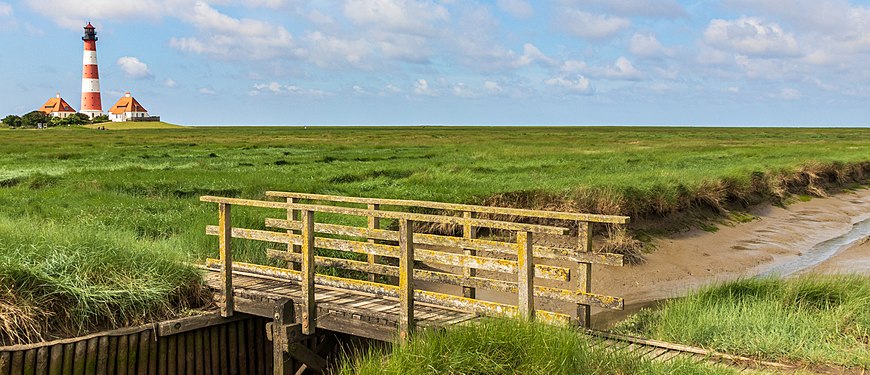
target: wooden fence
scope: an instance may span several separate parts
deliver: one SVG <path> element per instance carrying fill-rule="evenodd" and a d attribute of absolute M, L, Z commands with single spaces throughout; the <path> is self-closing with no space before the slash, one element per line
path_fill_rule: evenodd
<path fill-rule="evenodd" d="M 219 204 L 219 225 L 207 227 L 207 233 L 219 236 L 220 258 L 208 260 L 211 265 L 221 265 L 222 313 L 229 317 L 233 311 L 232 268 L 300 282 L 303 294 L 303 333 L 311 333 L 316 325 L 315 284 L 397 298 L 400 304 L 399 335 L 405 338 L 414 328 L 414 301 L 489 315 L 517 316 L 563 322 L 572 321 L 589 326 L 589 306 L 617 309 L 623 308 L 623 299 L 591 293 L 592 264 L 623 266 L 622 255 L 595 252 L 592 248 L 592 226 L 597 223 L 620 225 L 629 222 L 627 217 L 403 200 L 349 197 L 269 191 L 266 195 L 283 201 L 269 201 L 203 196 L 200 200 Z M 231 238 L 239 238 L 281 244 L 284 248 L 267 249 L 267 256 L 289 262 L 287 269 L 233 261 Z M 279 231 L 233 227 L 231 219 L 231 206 L 270 208 L 283 210 L 282 218 L 264 218 L 264 226 L 284 230 Z M 517 303 L 508 305 L 476 298 L 478 288 L 515 294 Z M 416 280 L 462 287 L 462 295 L 451 295 L 414 288 Z M 369 273 L 368 280 L 317 274 L 316 265 Z M 577 306 L 576 313 L 568 314 L 545 310 L 535 302 L 540 299 L 571 303 Z M 321 220 L 315 223 L 315 215 L 365 218 L 366 227 L 335 224 Z M 571 246 L 536 245 L 536 239 L 551 239 L 576 232 Z M 429 230 L 433 225 L 461 229 L 461 235 Z M 316 249 L 330 249 L 352 256 L 340 257 L 318 253 Z M 363 254 L 366 260 L 354 260 L 352 254 Z M 532 221 L 547 221 L 562 224 L 542 225 Z M 487 232 L 485 239 L 478 236 L 479 228 Z M 385 219 L 391 221 L 389 228 L 383 228 Z"/>
<path fill-rule="evenodd" d="M 266 324 L 272 320 L 240 314 L 228 319 L 213 314 L 151 324 L 130 328 L 103 332 L 83 337 L 26 345 L 0 347 L 0 375 L 51 375 L 70 374 L 74 375 L 131 374 L 272 374 L 273 356 L 272 344 L 267 341 Z M 317 344 L 310 339 L 302 344 L 313 348 Z M 298 368 L 301 364 L 290 364 Z"/>

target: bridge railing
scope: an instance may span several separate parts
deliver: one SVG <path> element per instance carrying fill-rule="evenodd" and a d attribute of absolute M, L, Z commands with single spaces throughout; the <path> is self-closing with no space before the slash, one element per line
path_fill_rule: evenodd
<path fill-rule="evenodd" d="M 207 227 L 207 233 L 219 236 L 220 259 L 208 261 L 221 267 L 223 315 L 231 315 L 233 310 L 232 270 L 251 272 L 301 282 L 303 298 L 303 331 L 312 332 L 316 324 L 315 284 L 371 293 L 400 299 L 399 332 L 404 337 L 414 329 L 414 302 L 421 302 L 489 315 L 519 316 L 554 321 L 574 321 L 588 326 L 590 305 L 619 310 L 623 307 L 623 299 L 591 293 L 592 263 L 620 267 L 623 263 L 621 255 L 592 251 L 592 225 L 596 223 L 626 224 L 628 217 L 583 214 L 418 201 L 335 196 L 282 192 L 267 192 L 268 196 L 285 200 L 280 202 L 204 196 L 201 201 L 219 203 L 219 225 Z M 288 269 L 232 261 L 231 237 L 282 244 L 284 249 L 266 249 L 268 257 L 288 261 Z M 264 218 L 264 226 L 284 231 L 232 227 L 231 206 L 263 207 L 282 210 L 282 218 Z M 476 298 L 478 289 L 517 294 L 517 303 L 508 305 Z M 452 295 L 415 288 L 415 281 L 462 286 L 462 295 Z M 541 299 L 571 303 L 578 307 L 576 315 L 545 310 L 535 299 Z M 316 266 L 339 268 L 368 274 L 368 280 L 318 274 Z M 535 239 L 551 239 L 572 233 L 571 224 L 576 225 L 575 246 L 560 246 L 535 245 Z M 338 224 L 324 220 L 315 222 L 315 212 L 320 216 L 346 216 L 366 219 L 367 227 Z M 328 249 L 365 257 L 365 261 L 328 255 L 316 249 Z M 431 230 L 436 226 L 462 229 L 459 236 L 454 231 Z M 563 224 L 543 225 L 527 222 L 542 219 Z M 478 228 L 486 232 L 485 238 L 478 238 Z M 409 212 L 420 209 L 432 211 L 427 213 Z"/>

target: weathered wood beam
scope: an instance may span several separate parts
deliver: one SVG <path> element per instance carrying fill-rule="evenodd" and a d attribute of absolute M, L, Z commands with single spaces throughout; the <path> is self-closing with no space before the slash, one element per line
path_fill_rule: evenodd
<path fill-rule="evenodd" d="M 316 327 L 315 281 L 315 271 L 316 267 L 315 260 L 316 248 L 315 250 L 314 212 L 305 210 L 302 213 L 302 273 L 302 292 L 303 296 L 302 327 L 303 334 L 308 335 L 312 335 Z"/>
<path fill-rule="evenodd" d="M 532 234 L 528 232 L 517 232 L 516 236 L 517 240 L 518 264 L 518 309 L 520 317 L 527 320 L 534 319 L 535 308 L 534 297 L 534 266 L 532 244 Z"/>
<path fill-rule="evenodd" d="M 222 265 L 220 274 L 222 291 L 222 295 L 221 316 L 226 317 L 232 316 L 234 307 L 233 302 L 232 263 L 232 256 L 231 241 L 232 237 L 231 214 L 231 204 L 221 203 L 219 206 L 219 224 L 218 228 L 219 238 L 219 252 Z"/>
<path fill-rule="evenodd" d="M 511 208 L 460 204 L 425 201 L 373 198 L 353 197 L 326 195 L 290 192 L 272 191 L 267 191 L 266 195 L 272 197 L 290 197 L 301 199 L 364 204 L 375 204 L 405 207 L 418 207 L 456 211 L 464 211 L 480 213 L 562 220 L 573 221 L 577 220 L 608 223 L 625 224 L 629 222 L 629 218 L 624 216 L 575 213 Z"/>
<path fill-rule="evenodd" d="M 399 288 L 398 288 L 400 304 L 399 334 L 401 341 L 407 341 L 413 332 L 415 327 L 414 308 L 414 266 L 415 252 L 413 241 L 414 222 L 406 219 L 399 219 L 399 226 L 400 231 L 399 246 L 400 251 L 399 258 Z"/>

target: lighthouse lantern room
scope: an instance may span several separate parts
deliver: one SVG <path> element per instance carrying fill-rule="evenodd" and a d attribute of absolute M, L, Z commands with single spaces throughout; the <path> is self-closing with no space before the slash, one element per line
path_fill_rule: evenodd
<path fill-rule="evenodd" d="M 98 40 L 94 26 L 89 22 L 84 28 L 84 35 L 82 39 L 84 43 L 83 68 L 82 85 L 82 98 L 80 112 L 92 118 L 98 116 L 103 115 L 101 101 L 97 60 L 96 51 L 96 41 Z"/>

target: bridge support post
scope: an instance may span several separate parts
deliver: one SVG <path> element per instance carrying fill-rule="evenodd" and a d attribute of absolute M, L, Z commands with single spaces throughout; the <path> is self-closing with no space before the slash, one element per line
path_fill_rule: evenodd
<path fill-rule="evenodd" d="M 220 272 L 221 286 L 223 294 L 221 297 L 223 303 L 221 306 L 221 317 L 229 317 L 233 315 L 234 307 L 234 300 L 232 276 L 232 261 L 231 240 L 232 236 L 231 213 L 231 205 L 226 203 L 219 203 L 219 253 L 222 267 Z"/>
<path fill-rule="evenodd" d="M 315 276 L 315 252 L 314 212 L 306 210 L 302 214 L 302 233 L 303 237 L 302 254 L 302 289 L 303 301 L 302 322 L 302 334 L 310 335 L 314 333 L 316 326 Z"/>
<path fill-rule="evenodd" d="M 322 353 L 327 352 L 335 342 L 331 334 L 324 337 L 317 349 L 313 351 L 301 343 L 305 339 L 313 338 L 314 336 L 304 334 L 302 323 L 290 323 L 295 317 L 294 304 L 292 299 L 283 299 L 274 306 L 273 323 L 267 323 L 267 338 L 273 342 L 273 373 L 277 375 L 293 374 L 292 359 L 296 359 L 302 363 L 301 368 L 294 373 L 300 374 L 308 370 L 321 373 L 327 366 L 327 362 Z"/>
<path fill-rule="evenodd" d="M 367 219 L 368 219 L 368 229 L 379 229 L 380 218 L 373 215 L 369 215 Z M 372 254 L 367 254 L 367 260 L 369 264 L 377 264 L 380 257 Z M 380 208 L 380 204 L 368 204 L 368 210 L 374 211 Z M 371 272 L 368 276 L 369 282 L 376 282 L 377 274 Z M 375 243 L 375 240 L 369 238 L 368 243 Z"/>
<path fill-rule="evenodd" d="M 531 232 L 524 231 L 520 231 L 516 234 L 518 246 L 517 250 L 518 258 L 518 266 L 517 270 L 518 276 L 518 311 L 521 318 L 527 320 L 533 320 L 535 315 L 534 292 L 534 282 L 535 272 L 533 256 L 533 241 Z"/>
<path fill-rule="evenodd" d="M 577 252 L 590 252 L 592 249 L 592 223 L 584 221 L 578 221 L 578 239 Z M 591 293 L 592 271 L 592 264 L 584 262 L 578 264 L 578 275 L 577 279 L 578 283 L 577 287 L 580 292 Z M 586 328 L 591 328 L 591 308 L 589 305 L 577 304 L 577 322 L 578 326 Z"/>
<path fill-rule="evenodd" d="M 407 219 L 399 219 L 399 226 L 399 295 L 400 305 L 399 336 L 402 341 L 407 341 L 415 329 L 414 308 L 414 292 L 413 279 L 414 257 L 413 232 L 414 222 Z"/>
<path fill-rule="evenodd" d="M 469 211 L 463 212 L 463 218 L 467 220 L 463 225 L 463 238 L 472 239 L 476 236 L 476 228 L 472 226 L 469 220 L 473 218 L 473 213 Z M 476 288 L 463 286 L 463 297 L 472 299 L 476 298 Z M 476 270 L 473 268 L 464 267 L 463 270 L 463 277 L 470 278 L 476 276 Z M 476 256 L 476 250 L 470 249 L 463 249 L 464 255 L 471 256 Z"/>

